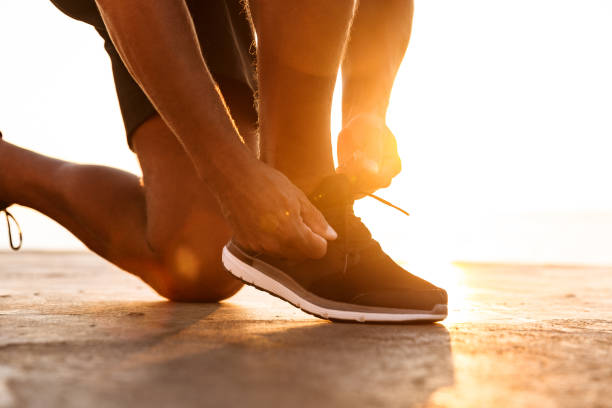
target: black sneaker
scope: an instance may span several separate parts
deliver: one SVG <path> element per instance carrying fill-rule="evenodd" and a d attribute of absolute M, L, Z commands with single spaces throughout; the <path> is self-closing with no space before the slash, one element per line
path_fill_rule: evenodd
<path fill-rule="evenodd" d="M 222 259 L 225 266 L 232 274 L 247 284 L 268 292 L 317 317 L 337 321 L 380 322 L 396 323 L 426 321 L 431 322 L 443 320 L 447 315 L 447 292 L 406 271 L 386 255 L 359 218 L 353 214 L 353 201 L 348 180 L 343 174 L 327 177 L 310 198 L 338 234 L 338 239 L 328 242 L 327 254 L 321 259 L 301 261 L 293 261 L 262 254 L 247 253 L 230 240 L 223 250 Z"/>
<path fill-rule="evenodd" d="M 5 214 L 8 233 L 9 241 L 10 248 L 16 251 L 20 249 L 22 245 L 22 233 L 20 227 L 15 218 L 7 209 L 11 204 L 9 203 L 0 202 L 0 212 Z M 14 223 L 17 229 L 18 233 L 19 240 L 19 244 L 15 244 L 11 228 L 11 221 Z M 0 139 L 2 139 L 2 132 L 0 132 Z"/>

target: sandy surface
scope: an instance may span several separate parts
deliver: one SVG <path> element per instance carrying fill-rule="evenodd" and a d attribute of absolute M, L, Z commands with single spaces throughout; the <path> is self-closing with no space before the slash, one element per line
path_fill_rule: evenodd
<path fill-rule="evenodd" d="M 162 300 L 139 281 L 90 254 L 0 253 L 0 407 L 172 407 L 176 406 L 321 407 L 612 407 L 612 268 L 481 265 L 462 264 L 449 270 L 448 283 L 451 299 L 451 315 L 443 324 L 404 326 L 334 324 L 313 318 L 266 294 L 247 288 L 223 304 L 173 304 Z"/>

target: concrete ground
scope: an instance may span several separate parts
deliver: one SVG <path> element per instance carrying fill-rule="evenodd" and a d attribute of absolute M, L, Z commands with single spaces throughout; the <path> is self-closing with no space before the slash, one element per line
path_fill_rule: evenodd
<path fill-rule="evenodd" d="M 243 407 L 539 407 L 612 407 L 612 268 L 568 268 L 539 266 L 459 265 L 452 268 L 448 282 L 451 299 L 449 320 L 437 325 L 390 326 L 353 324 L 334 324 L 311 317 L 264 293 L 248 288 L 223 304 L 173 304 L 162 300 L 135 278 L 86 253 L 23 253 L 0 253 L 0 407 Z"/>

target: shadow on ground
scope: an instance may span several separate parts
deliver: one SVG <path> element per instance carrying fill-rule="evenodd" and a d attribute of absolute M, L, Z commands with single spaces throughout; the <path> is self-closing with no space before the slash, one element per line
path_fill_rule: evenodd
<path fill-rule="evenodd" d="M 311 317 L 277 299 L 247 288 L 224 304 L 173 304 L 162 300 L 137 279 L 115 269 L 92 255 L 23 253 L 16 256 L 0 253 L 0 407 L 114 407 L 237 406 L 344 407 L 612 407 L 609 388 L 612 381 L 612 268 L 599 268 L 511 265 L 460 265 L 455 285 L 451 287 L 451 313 L 444 325 L 389 326 L 354 324 L 333 324 Z"/>
<path fill-rule="evenodd" d="M 433 391 L 454 382 L 449 332 L 441 325 L 387 326 L 368 326 L 360 324 L 333 324 L 313 319 L 297 320 L 254 321 L 243 317 L 249 312 L 244 306 L 230 304 L 214 305 L 183 305 L 164 302 L 123 303 L 117 302 L 83 306 L 94 325 L 80 332 L 77 340 L 13 343 L 0 347 L 0 365 L 13 368 L 13 375 L 6 381 L 15 405 L 36 406 L 44 394 L 45 406 L 174 406 L 180 401 L 181 406 L 400 406 L 425 404 Z"/>

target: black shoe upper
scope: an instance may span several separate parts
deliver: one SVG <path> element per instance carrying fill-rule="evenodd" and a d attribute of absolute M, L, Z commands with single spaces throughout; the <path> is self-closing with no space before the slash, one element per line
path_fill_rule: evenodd
<path fill-rule="evenodd" d="M 406 271 L 385 254 L 378 242 L 373 239 L 368 229 L 353 212 L 354 201 L 348 179 L 343 175 L 336 175 L 326 178 L 309 198 L 339 235 L 335 241 L 329 241 L 327 253 L 323 258 L 300 261 L 283 260 L 278 258 L 259 254 L 257 258 L 278 268 L 290 276 L 308 291 L 326 299 L 353 304 L 391 308 L 425 310 L 431 310 L 435 305 L 448 303 L 446 291 Z"/>

